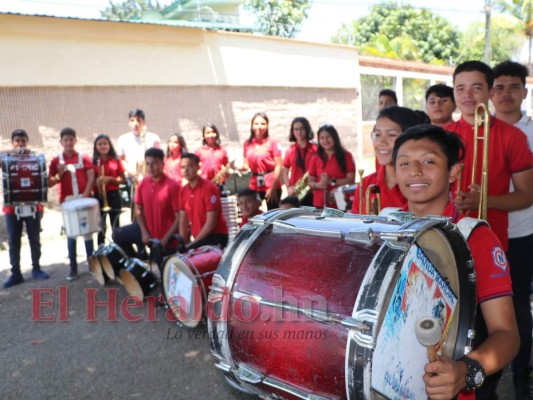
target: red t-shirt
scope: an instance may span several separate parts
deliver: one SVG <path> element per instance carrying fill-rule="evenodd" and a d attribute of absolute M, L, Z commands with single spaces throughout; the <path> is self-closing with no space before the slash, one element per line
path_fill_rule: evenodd
<path fill-rule="evenodd" d="M 257 212 L 249 217 L 242 216 L 241 222 L 239 227 L 241 228 L 252 218 L 257 215 L 263 214 L 261 210 L 257 210 Z"/>
<path fill-rule="evenodd" d="M 533 168 L 533 157 L 528 145 L 527 137 L 521 130 L 497 118 L 491 117 L 489 147 L 488 178 L 488 195 L 500 195 L 509 193 L 509 186 L 511 175 Z M 463 141 L 466 151 L 462 176 L 462 191 L 468 191 L 466 187 L 472 183 L 473 149 L 474 138 L 473 126 L 462 118 L 458 121 L 448 124 L 444 128 L 458 134 Z M 508 211 L 488 209 L 487 218 L 491 228 L 500 240 L 505 251 L 508 247 Z M 483 141 L 478 142 L 477 176 L 475 182 L 479 184 L 481 180 L 482 167 Z M 480 127 L 478 136 L 482 136 L 484 127 Z M 471 212 L 470 216 L 477 217 L 477 213 Z M 457 190 L 452 190 L 454 196 Z"/>
<path fill-rule="evenodd" d="M 170 178 L 181 184 L 182 178 L 180 166 L 181 155 L 175 156 L 177 157 L 171 156 L 167 157 L 164 162 L 164 173 Z"/>
<path fill-rule="evenodd" d="M 169 230 L 176 219 L 176 214 L 180 209 L 180 193 L 181 189 L 180 184 L 164 174 L 159 181 L 154 181 L 150 176 L 142 179 L 137 188 L 135 195 L 135 204 L 140 204 L 143 208 L 143 212 L 148 230 L 151 238 L 158 239 L 162 239 Z"/>
<path fill-rule="evenodd" d="M 342 172 L 334 154 L 324 163 L 318 154 L 313 155 L 309 167 L 309 176 L 315 177 L 318 183 L 321 179 L 322 173 L 327 173 L 328 177 L 338 179 L 346 178 L 348 173 L 355 173 L 355 163 L 353 157 L 349 152 L 345 151 L 345 157 L 347 169 L 346 172 Z M 324 189 L 314 189 L 313 206 L 318 207 L 324 207 Z M 337 208 L 334 200 L 332 203 L 328 203 L 327 207 Z M 335 188 L 331 186 L 327 190 L 330 191 Z"/>
<path fill-rule="evenodd" d="M 199 174 L 204 179 L 212 180 L 219 171 L 229 162 L 227 152 L 223 147 L 219 146 L 213 148 L 207 145 L 203 145 L 202 147 L 198 149 L 195 153 L 200 159 L 201 164 L 201 168 Z"/>
<path fill-rule="evenodd" d="M 87 171 L 96 169 L 89 157 L 85 155 L 81 155 L 82 160 L 79 160 L 78 153 L 74 153 L 71 157 L 67 157 L 64 152 L 63 155 L 65 165 L 73 164 L 76 165 L 81 165 L 81 168 L 77 168 L 75 171 L 79 194 L 82 194 L 85 190 L 88 180 Z M 59 189 L 60 203 L 64 202 L 66 197 L 75 194 L 73 189 L 71 172 L 66 170 L 65 171 L 59 183 Z M 58 173 L 59 155 L 51 160 L 49 171 L 49 178 L 54 176 Z"/>
<path fill-rule="evenodd" d="M 272 187 L 274 178 L 275 160 L 276 157 L 281 157 L 281 151 L 277 142 L 273 139 L 269 137 L 259 140 L 253 136 L 251 144 L 247 139 L 244 144 L 244 150 L 243 155 L 247 160 L 250 169 L 254 175 L 251 178 L 249 184 L 249 188 L 258 191 L 265 192 Z M 264 181 L 264 185 L 260 187 L 257 186 L 257 175 L 259 173 L 265 174 Z M 281 181 L 278 186 L 281 187 Z"/>
<path fill-rule="evenodd" d="M 220 195 L 220 191 L 217 186 L 213 183 L 200 177 L 193 189 L 188 182 L 181 190 L 180 210 L 185 211 L 191 226 L 191 232 L 193 236 L 197 236 L 206 222 L 208 212 L 213 211 L 217 211 L 217 225 L 211 234 L 228 233 L 228 228 L 222 210 Z"/>
<path fill-rule="evenodd" d="M 318 146 L 314 143 L 308 141 L 305 148 L 302 149 L 297 143 L 291 145 L 287 150 L 283 162 L 283 166 L 288 169 L 290 169 L 290 175 L 289 182 L 292 187 L 304 174 L 308 169 L 313 155 L 317 152 Z M 304 160 L 305 170 L 302 169 L 301 166 L 297 164 L 298 152 L 301 154 L 301 158 Z"/>
<path fill-rule="evenodd" d="M 362 213 L 366 213 L 366 193 L 368 186 L 374 184 L 379 187 L 380 193 L 380 199 L 381 209 L 388 207 L 403 207 L 407 202 L 406 198 L 404 197 L 399 189 L 398 184 L 389 189 L 385 177 L 386 166 L 380 166 L 377 171 L 363 178 L 363 209 L 360 213 L 359 207 L 360 185 L 357 185 L 351 211 L 356 214 Z M 371 201 L 375 198 L 376 194 L 371 194 Z"/>
<path fill-rule="evenodd" d="M 124 167 L 121 161 L 117 159 L 109 158 L 103 162 L 104 168 L 104 175 L 110 177 L 117 178 L 124 175 L 125 171 Z M 115 183 L 111 183 L 106 185 L 106 191 L 113 191 L 119 189 L 119 185 Z M 96 167 L 96 176 L 98 177 L 102 176 L 101 173 L 101 164 L 96 164 L 95 169 Z M 100 188 L 99 186 L 95 184 L 95 192 L 98 193 Z"/>

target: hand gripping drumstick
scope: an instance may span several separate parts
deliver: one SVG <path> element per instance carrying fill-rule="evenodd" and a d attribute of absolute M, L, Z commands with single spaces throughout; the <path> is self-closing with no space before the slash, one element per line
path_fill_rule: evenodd
<path fill-rule="evenodd" d="M 437 360 L 435 346 L 441 338 L 441 329 L 438 318 L 428 317 L 423 317 L 417 320 L 415 328 L 415 332 L 418 340 L 421 344 L 427 348 L 427 353 L 429 361 L 433 362 Z"/>

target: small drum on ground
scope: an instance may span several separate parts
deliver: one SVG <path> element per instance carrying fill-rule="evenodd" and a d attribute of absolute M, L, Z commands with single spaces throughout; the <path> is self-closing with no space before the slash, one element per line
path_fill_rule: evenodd
<path fill-rule="evenodd" d="M 344 211 L 350 211 L 352 203 L 357 184 L 352 184 L 350 185 L 344 185 L 336 187 L 333 191 L 336 204 L 338 209 Z"/>
<path fill-rule="evenodd" d="M 124 269 L 120 269 L 120 279 L 121 279 L 125 289 L 129 295 L 134 296 L 142 300 L 151 292 L 154 290 L 157 285 L 157 281 L 155 276 L 148 268 L 147 264 L 140 260 L 135 258 L 130 258 L 127 262 Z"/>
<path fill-rule="evenodd" d="M 99 200 L 92 198 L 81 198 L 67 201 L 61 204 L 61 208 L 64 226 L 67 237 L 72 238 L 89 235 L 99 231 L 100 229 L 100 211 Z"/>
<path fill-rule="evenodd" d="M 176 254 L 167 258 L 163 266 L 163 288 L 166 301 L 179 323 L 187 327 L 192 328 L 196 327 L 203 318 L 207 299 L 207 292 L 211 284 L 212 277 L 221 259 L 223 252 L 219 247 L 213 246 L 203 246 L 184 254 Z"/>
<path fill-rule="evenodd" d="M 100 264 L 106 276 L 112 279 L 120 280 L 120 271 L 126 268 L 129 258 L 119 245 L 112 243 L 107 246 L 103 247 L 99 255 Z"/>
<path fill-rule="evenodd" d="M 4 154 L 1 161 L 2 167 L 2 177 L 4 205 L 13 205 L 19 203 L 42 203 L 47 201 L 48 181 L 46 171 L 46 164 L 44 154 Z"/>
<path fill-rule="evenodd" d="M 218 368 L 224 372 L 229 383 L 240 390 L 267 398 L 330 398 L 343 399 L 426 398 L 423 376 L 427 358 L 426 349 L 418 342 L 415 332 L 416 321 L 423 316 L 437 318 L 444 333 L 436 347 L 440 354 L 457 360 L 471 349 L 476 303 L 475 271 L 467 245 L 457 228 L 445 218 L 418 219 L 407 213 L 395 214 L 405 222 L 389 221 L 384 218 L 347 214 L 328 209 L 321 213 L 307 209 L 272 210 L 255 218 L 242 229 L 225 253 L 213 278 L 207 309 L 210 344 Z"/>
<path fill-rule="evenodd" d="M 98 249 L 89 257 L 89 268 L 96 280 L 99 284 L 104 285 L 108 283 L 110 279 L 108 275 L 104 272 L 101 257 L 103 252 L 107 247 L 101 244 Z"/>

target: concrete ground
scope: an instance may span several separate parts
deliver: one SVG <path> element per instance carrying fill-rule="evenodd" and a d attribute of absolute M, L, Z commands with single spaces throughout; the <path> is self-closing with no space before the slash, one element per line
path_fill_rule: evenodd
<path fill-rule="evenodd" d="M 96 288 L 96 301 L 106 301 L 109 296 L 88 271 L 82 241 L 78 243 L 80 279 L 67 283 L 68 265 L 66 238 L 59 236 L 61 224 L 57 213 L 48 210 L 43 221 L 42 248 L 42 268 L 51 275 L 49 280 L 37 281 L 31 279 L 29 247 L 25 243 L 22 250 L 23 272 L 27 282 L 9 289 L 0 289 L 0 329 L 2 336 L 0 343 L 0 399 L 253 399 L 248 395 L 239 393 L 227 384 L 221 372 L 214 367 L 205 326 L 194 330 L 184 330 L 165 320 L 163 308 L 151 309 L 146 305 L 131 312 L 142 315 L 140 322 L 129 322 L 118 312 L 118 321 L 108 321 L 107 309 L 100 306 L 95 317 L 96 321 L 87 321 L 87 289 Z M 499 388 L 500 399 L 514 399 L 509 373 L 507 369 Z M 0 251 L 0 283 L 9 277 L 9 259 L 7 251 Z M 112 285 L 107 288 L 116 291 L 117 305 L 126 295 L 122 286 Z M 32 316 L 45 318 L 54 316 L 56 321 L 32 321 Z M 40 295 L 40 302 L 52 301 L 51 306 L 35 307 Z M 150 310 L 159 321 L 151 321 Z"/>

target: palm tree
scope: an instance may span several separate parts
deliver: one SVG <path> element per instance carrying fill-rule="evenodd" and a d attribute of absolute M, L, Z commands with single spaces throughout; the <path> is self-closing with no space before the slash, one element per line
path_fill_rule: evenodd
<path fill-rule="evenodd" d="M 371 39 L 371 40 L 360 47 L 359 51 L 361 55 L 365 55 L 384 58 L 407 60 L 420 60 L 420 54 L 419 50 L 413 42 L 413 41 L 404 36 L 397 37 L 390 40 L 384 34 L 376 34 Z"/>

